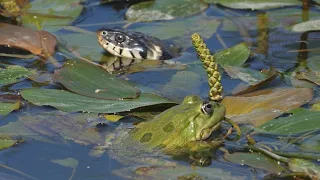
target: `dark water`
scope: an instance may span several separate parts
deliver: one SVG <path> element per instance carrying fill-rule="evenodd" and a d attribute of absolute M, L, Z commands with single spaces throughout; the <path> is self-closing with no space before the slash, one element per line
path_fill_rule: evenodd
<path fill-rule="evenodd" d="M 70 179 L 73 169 L 64 167 L 50 161 L 54 159 L 74 158 L 79 162 L 73 177 L 74 180 L 87 180 L 122 179 L 113 175 L 111 171 L 123 167 L 118 162 L 109 157 L 106 153 L 100 157 L 92 157 L 87 154 L 94 145 L 81 145 L 76 143 L 71 140 L 62 140 L 62 137 L 58 136 L 49 138 L 52 143 L 35 140 L 31 137 L 27 138 L 26 142 L 6 150 L 0 151 L 0 163 L 30 175 L 39 179 L 48 180 Z M 280 26 L 267 29 L 268 35 L 267 41 L 269 46 L 267 54 L 256 54 L 246 63 L 250 68 L 258 70 L 269 68 L 271 66 L 281 71 L 285 71 L 290 70 L 298 65 L 302 56 L 314 56 L 316 53 L 303 54 L 295 52 L 287 53 L 291 50 L 298 50 L 301 46 L 302 33 L 293 33 Z M 82 28 L 94 32 L 103 26 L 107 26 L 110 28 L 123 26 L 127 23 L 123 21 L 129 3 L 118 3 L 88 6 L 74 22 L 73 26 Z M 228 47 L 232 46 L 244 41 L 252 44 L 251 48 L 254 52 L 258 49 L 259 43 L 257 30 L 252 30 L 248 29 L 248 37 L 245 37 L 240 33 L 236 31 L 228 31 L 223 29 L 223 25 L 220 25 L 217 31 L 210 39 L 206 40 L 208 47 L 213 51 L 225 49 L 216 36 L 218 33 Z M 177 59 L 179 62 L 190 63 L 189 70 L 200 73 L 202 80 L 195 89 L 186 89 L 182 92 L 178 92 L 175 94 L 162 94 L 172 99 L 180 100 L 186 95 L 191 94 L 195 94 L 207 97 L 208 86 L 206 80 L 206 75 L 202 68 L 202 64 L 195 59 L 195 53 L 192 47 L 184 50 L 183 54 L 186 58 Z M 161 93 L 161 87 L 167 83 L 177 71 L 173 69 L 159 70 L 160 69 L 126 75 L 131 81 L 143 87 L 151 88 Z M 243 175 L 250 179 L 254 177 L 258 179 L 262 177 L 262 171 L 254 172 L 249 167 L 232 164 L 220 160 L 215 162 L 209 167 L 216 168 L 221 168 L 231 172 L 235 175 Z M 230 11 L 230 9 L 211 5 L 204 13 L 208 16 L 214 18 L 226 18 L 237 21 L 238 17 L 254 17 L 263 12 L 259 12 L 240 10 L 231 10 L 238 15 L 226 17 L 226 11 Z M 25 67 L 29 67 L 53 73 L 56 68 L 49 62 L 34 60 L 23 60 L 12 58 L 4 58 L 0 57 L 1 63 L 12 64 L 17 64 Z M 30 104 L 26 103 L 23 108 L 7 116 L 0 121 L 1 126 L 7 125 L 11 122 L 15 122 L 22 113 L 32 110 L 39 113 L 54 110 L 51 108 L 37 108 Z M 45 86 L 33 82 L 29 80 L 26 80 L 9 86 L 1 87 L 1 94 L 14 93 L 22 89 L 33 87 L 55 88 L 59 87 L 54 85 Z M 222 83 L 227 95 L 240 81 L 231 79 L 224 73 Z M 0 167 L 0 176 L 9 179 L 30 179 L 17 173 Z M 320 36 L 319 32 L 309 33 L 309 41 L 308 48 L 314 48 L 319 47 L 319 40 Z M 269 86 L 287 86 L 289 85 L 277 77 Z M 148 23 L 136 23 L 127 28 L 148 26 Z M 54 57 L 62 64 L 66 59 L 57 53 Z M 58 34 L 66 34 L 71 32 L 66 30 L 61 30 Z M 318 9 L 314 8 L 310 8 L 311 12 L 320 13 Z M 96 3 L 99 1 L 89 1 L 87 5 Z M 301 8 L 295 7 L 291 8 L 298 10 Z M 256 23 L 252 19 L 251 23 Z M 270 10 L 273 11 L 280 9 Z"/>

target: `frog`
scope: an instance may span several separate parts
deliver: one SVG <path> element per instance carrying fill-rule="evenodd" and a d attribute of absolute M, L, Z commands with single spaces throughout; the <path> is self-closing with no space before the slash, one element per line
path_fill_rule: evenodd
<path fill-rule="evenodd" d="M 209 140 L 212 133 L 218 131 L 220 128 L 226 112 L 225 106 L 221 103 L 210 101 L 204 101 L 198 96 L 194 95 L 190 95 L 185 97 L 181 104 L 172 107 L 155 116 L 154 118 L 139 123 L 133 127 L 129 128 L 122 128 L 122 132 L 118 129 L 112 136 L 107 138 L 106 142 L 108 154 L 114 159 L 124 164 L 142 164 L 164 166 L 177 164 L 173 160 L 182 160 L 197 166 L 206 166 L 210 165 L 213 152 L 224 142 L 219 137 L 213 140 Z"/>

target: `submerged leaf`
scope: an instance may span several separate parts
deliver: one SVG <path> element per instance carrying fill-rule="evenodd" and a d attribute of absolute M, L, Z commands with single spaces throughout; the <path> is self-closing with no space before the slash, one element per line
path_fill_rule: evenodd
<path fill-rule="evenodd" d="M 143 2 L 130 6 L 126 13 L 126 19 L 130 21 L 144 21 L 165 20 L 170 20 L 179 17 L 189 16 L 200 12 L 204 10 L 208 7 L 208 5 L 200 1 L 190 0 L 163 0 L 159 1 L 153 1 Z"/>
<path fill-rule="evenodd" d="M 52 162 L 60 165 L 66 167 L 73 168 L 73 169 L 77 168 L 78 164 L 78 160 L 77 160 L 73 158 L 67 158 L 65 159 L 59 159 L 51 160 Z"/>
<path fill-rule="evenodd" d="M 265 170 L 276 173 L 279 173 L 285 170 L 285 168 L 278 164 L 277 161 L 277 160 L 272 159 L 262 154 L 258 153 L 243 153 L 238 152 L 231 154 L 227 153 L 224 155 L 224 159 L 225 159 L 228 161 L 242 165 L 246 165 L 255 168 L 257 168 Z"/>
<path fill-rule="evenodd" d="M 55 52 L 56 40 L 55 36 L 45 31 L 37 31 L 27 28 L 19 26 L 9 25 L 11 24 L 0 23 L 0 45 L 9 46 L 29 51 L 35 55 L 39 55 L 45 57 L 52 55 Z"/>
<path fill-rule="evenodd" d="M 298 107 L 310 101 L 313 97 L 313 90 L 308 88 L 274 88 L 272 89 L 261 90 L 246 94 L 238 96 L 227 96 L 223 99 L 222 103 L 226 106 L 226 117 L 230 118 L 234 121 L 240 123 L 251 123 L 255 126 L 258 126 L 274 118 L 279 116 L 285 112 Z"/>
<path fill-rule="evenodd" d="M 79 0 L 49 0 L 51 1 L 43 0 L 39 0 L 35 1 L 31 1 L 23 10 L 27 13 L 22 14 L 21 20 L 24 26 L 30 27 L 34 29 L 39 29 L 54 32 L 68 25 L 80 15 L 82 11 L 83 7 L 79 2 Z"/>
<path fill-rule="evenodd" d="M 33 70 L 29 70 L 21 66 L 15 65 L 10 65 L 5 69 L 1 69 L 0 67 L 0 85 L 3 85 L 12 84 L 20 81 L 20 78 L 28 77 L 29 75 L 33 75 L 37 73 Z"/>
<path fill-rule="evenodd" d="M 0 102 L 0 115 L 3 116 L 4 116 L 15 110 L 19 109 L 20 107 L 20 101 L 19 101 L 15 103 L 10 103 Z"/>
<path fill-rule="evenodd" d="M 283 0 L 280 2 L 277 0 L 262 1 L 260 0 L 248 0 L 244 1 L 238 0 L 204 0 L 204 2 L 209 3 L 220 4 L 227 7 L 237 9 L 242 9 L 261 10 L 266 9 L 277 8 L 287 6 L 291 6 L 300 5 L 301 3 L 300 1 L 296 0 Z"/>
<path fill-rule="evenodd" d="M 293 114 L 287 117 L 283 117 L 272 120 L 258 127 L 265 131 L 278 134 L 295 134 L 309 131 L 314 130 L 318 130 L 320 126 L 320 112 L 316 111 L 311 111 L 303 108 L 300 108 L 289 111 L 288 113 Z"/>
<path fill-rule="evenodd" d="M 64 64 L 63 68 L 55 72 L 53 76 L 54 80 L 64 85 L 67 89 L 83 96 L 92 97 L 100 99 L 118 100 L 125 99 L 133 99 L 138 97 L 140 93 L 140 90 L 134 87 L 127 81 L 118 78 L 110 74 L 101 68 L 83 61 L 77 61 L 69 60 Z"/>
<path fill-rule="evenodd" d="M 21 92 L 22 97 L 36 105 L 42 106 L 47 105 L 52 106 L 63 111 L 70 112 L 82 111 L 104 113 L 111 113 L 127 111 L 140 107 L 149 106 L 159 104 L 175 104 L 167 100 L 156 95 L 152 94 L 148 94 L 142 93 L 138 98 L 130 100 L 106 100 L 87 97 L 72 93 L 67 91 L 50 89 L 41 89 L 33 88 L 31 89 L 26 89 Z"/>

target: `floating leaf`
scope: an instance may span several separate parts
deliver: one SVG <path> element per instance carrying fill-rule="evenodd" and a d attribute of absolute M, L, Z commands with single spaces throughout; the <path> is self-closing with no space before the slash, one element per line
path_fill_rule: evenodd
<path fill-rule="evenodd" d="M 52 55 L 55 52 L 56 40 L 55 36 L 45 31 L 35 31 L 31 29 L 19 26 L 9 25 L 11 24 L 0 23 L 0 45 L 13 47 L 22 49 L 30 52 L 36 55 L 39 55 L 45 57 Z"/>
<path fill-rule="evenodd" d="M 79 2 L 79 0 L 53 0 L 49 1 L 45 0 L 39 0 L 35 1 L 32 1 L 26 6 L 23 9 L 24 12 L 21 18 L 22 23 L 26 26 L 34 29 L 38 29 L 45 30 L 50 32 L 54 32 L 68 25 L 80 15 L 82 11 L 83 7 Z"/>
<path fill-rule="evenodd" d="M 294 172 L 298 172 L 306 174 L 310 179 L 318 179 L 320 176 L 320 169 L 319 165 L 310 161 L 304 160 L 305 159 L 291 158 L 288 164 L 290 170 Z"/>
<path fill-rule="evenodd" d="M 36 72 L 33 70 L 29 70 L 23 67 L 16 65 L 10 65 L 5 69 L 1 69 L 0 67 L 0 85 L 4 85 L 11 84 L 18 82 L 22 79 L 19 78 L 23 78 L 26 77 L 30 75 L 34 75 Z"/>
<path fill-rule="evenodd" d="M 15 110 L 19 109 L 20 107 L 20 101 L 19 101 L 15 103 L 10 103 L 0 102 L 0 115 L 3 116 L 4 116 Z"/>
<path fill-rule="evenodd" d="M 179 17 L 183 17 L 192 15 L 200 12 L 204 10 L 208 7 L 208 5 L 200 1 L 190 0 L 162 0 L 160 1 L 153 1 L 143 2 L 130 6 L 126 13 L 126 19 L 130 21 L 145 21 L 166 20 L 170 20 Z"/>
<path fill-rule="evenodd" d="M 316 19 L 318 20 L 309 20 L 311 21 L 304 22 L 297 24 L 294 25 L 291 30 L 295 32 L 300 32 L 315 31 L 319 31 L 320 29 L 320 19 Z"/>
<path fill-rule="evenodd" d="M 250 54 L 250 50 L 247 44 L 245 43 L 241 43 L 227 49 L 225 49 L 214 54 L 215 61 L 219 62 L 217 63 L 223 67 L 228 66 L 240 66 L 244 64 L 248 58 Z"/>
<path fill-rule="evenodd" d="M 63 111 L 69 112 L 84 111 L 91 112 L 108 113 L 112 113 L 132 110 L 132 109 L 140 107 L 166 103 L 173 104 L 173 103 L 167 100 L 156 95 L 142 93 L 138 98 L 130 100 L 105 100 L 87 97 L 61 90 L 47 89 L 41 89 L 34 88 L 30 89 L 26 89 L 21 92 L 22 97 L 36 105 L 42 106 L 47 105 L 52 106 Z"/>
<path fill-rule="evenodd" d="M 320 56 L 313 56 L 307 59 L 307 64 L 309 68 L 313 71 L 317 71 L 320 72 Z"/>
<path fill-rule="evenodd" d="M 232 94 L 234 95 L 238 95 L 247 93 L 252 92 L 256 90 L 262 86 L 268 83 L 274 79 L 277 75 L 276 69 L 272 68 L 270 70 L 266 70 L 258 71 L 245 68 L 237 67 L 232 67 L 228 66 L 230 67 L 225 67 L 225 69 L 231 77 L 238 78 L 248 83 L 249 84 L 245 84 L 241 83 L 233 90 Z"/>
<path fill-rule="evenodd" d="M 320 112 L 318 111 L 312 111 L 302 108 L 298 108 L 287 112 L 291 114 L 293 114 L 287 117 L 283 117 L 272 120 L 258 127 L 265 131 L 278 134 L 295 134 L 319 129 L 320 125 Z"/>
<path fill-rule="evenodd" d="M 125 99 L 132 99 L 138 97 L 141 91 L 134 87 L 127 81 L 118 78 L 110 74 L 101 68 L 92 64 L 87 63 L 83 61 L 77 61 L 69 60 L 64 64 L 63 68 L 55 72 L 53 76 L 54 80 L 64 85 L 67 89 L 76 93 L 82 95 L 89 97 L 94 97 L 100 99 L 118 100 Z"/>
<path fill-rule="evenodd" d="M 227 96 L 223 99 L 222 103 L 226 106 L 226 117 L 230 118 L 234 121 L 240 123 L 251 123 L 255 126 L 258 126 L 274 118 L 279 116 L 285 112 L 298 107 L 310 101 L 313 97 L 313 90 L 308 88 L 274 88 L 272 89 L 261 90 L 246 94 L 238 96 Z"/>
<path fill-rule="evenodd" d="M 73 169 L 77 168 L 78 164 L 78 160 L 77 160 L 73 158 L 67 158 L 65 159 L 59 159 L 51 160 L 52 162 L 60 165 L 66 167 L 73 168 Z"/>
<path fill-rule="evenodd" d="M 0 150 L 6 149 L 11 147 L 18 143 L 19 141 L 19 139 L 15 140 L 12 139 L 8 137 L 0 137 Z"/>
<path fill-rule="evenodd" d="M 307 80 L 314 83 L 318 85 L 320 85 L 320 72 L 309 71 L 307 72 L 302 72 L 296 73 L 296 77 L 301 80 Z"/>
<path fill-rule="evenodd" d="M 317 103 L 312 105 L 312 110 L 316 111 L 320 111 L 320 102 Z"/>
<path fill-rule="evenodd" d="M 242 165 L 246 165 L 255 168 L 257 168 L 265 170 L 276 173 L 280 173 L 285 170 L 285 168 L 278 164 L 277 161 L 259 153 L 243 153 L 238 152 L 231 154 L 227 153 L 224 155 L 224 159 L 225 159 L 228 161 Z"/>
<path fill-rule="evenodd" d="M 263 1 L 259 0 L 248 0 L 244 1 L 238 0 L 204 0 L 204 2 L 209 3 L 220 4 L 227 7 L 235 9 L 242 9 L 261 10 L 266 9 L 277 8 L 281 7 L 290 6 L 301 5 L 301 2 L 297 0 L 284 0 L 280 2 L 276 0 Z"/>

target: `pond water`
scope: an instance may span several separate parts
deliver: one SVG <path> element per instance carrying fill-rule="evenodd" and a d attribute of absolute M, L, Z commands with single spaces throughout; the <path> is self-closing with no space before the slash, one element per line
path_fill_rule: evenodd
<path fill-rule="evenodd" d="M 61 30 L 51 32 L 58 38 L 61 45 L 53 56 L 60 65 L 66 62 L 70 53 L 65 53 L 65 45 L 74 48 L 81 56 L 96 62 L 104 61 L 104 52 L 97 42 L 95 32 L 102 27 L 114 28 L 123 27 L 155 36 L 170 44 L 175 48 L 180 50 L 180 57 L 172 60 L 183 65 L 154 67 L 146 65 L 139 68 L 139 72 L 133 73 L 121 73 L 116 76 L 130 81 L 143 92 L 153 92 L 176 102 L 181 102 L 186 95 L 195 94 L 207 100 L 209 88 L 206 72 L 191 43 L 190 34 L 197 32 L 203 36 L 208 47 L 213 53 L 236 45 L 242 42 L 246 42 L 251 50 L 250 58 L 241 66 L 258 72 L 264 69 L 275 68 L 280 74 L 277 78 L 259 87 L 261 89 L 275 87 L 312 87 L 315 93 L 312 103 L 302 106 L 308 108 L 319 101 L 319 73 L 314 79 L 294 84 L 291 80 L 293 72 L 303 68 L 310 69 L 318 73 L 320 69 L 319 63 L 320 31 L 295 32 L 290 29 L 293 25 L 320 17 L 320 10 L 319 5 L 310 6 L 308 11 L 303 12 L 301 5 L 257 11 L 232 9 L 218 5 L 211 4 L 203 11 L 171 20 L 158 20 L 150 22 L 130 22 L 125 19 L 126 13 L 132 1 L 105 3 L 97 1 L 86 1 L 81 13 L 69 27 L 61 25 Z M 90 151 L 99 143 L 104 142 L 92 140 L 96 136 L 91 134 L 86 137 L 87 130 L 83 124 L 74 126 L 64 121 L 77 122 L 82 113 L 72 113 L 60 115 L 55 108 L 47 106 L 37 106 L 22 99 L 21 108 L 1 117 L 0 126 L 0 134 L 25 139 L 21 144 L 0 151 L 0 179 L 44 179 L 48 180 L 67 179 L 82 180 L 123 179 L 112 172 L 125 166 L 105 153 L 98 157 L 90 155 Z M 262 179 L 268 174 L 267 170 L 229 162 L 222 158 L 222 152 L 218 152 L 218 158 L 206 169 L 194 168 L 210 179 L 230 179 Z M 50 61 L 38 58 L 24 59 L 5 57 L 0 57 L 1 64 L 17 65 L 36 70 L 38 74 L 46 73 L 53 74 L 58 68 Z M 55 89 L 65 89 L 61 84 L 53 83 L 38 83 L 27 78 L 17 83 L 1 86 L 0 94 L 5 100 L 6 95 L 17 95 L 21 90 L 33 87 Z M 222 78 L 221 82 L 224 89 L 224 95 L 231 95 L 233 91 L 242 81 L 238 79 L 233 79 L 221 68 Z M 272 145 L 280 145 L 289 141 L 280 141 L 275 134 L 270 137 L 258 137 L 254 140 L 263 140 L 266 144 L 278 141 Z M 314 147 L 314 151 L 318 156 L 319 141 L 317 129 L 312 129 L 314 138 L 310 146 Z M 106 126 L 99 126 L 101 133 L 111 132 L 119 123 L 111 123 Z M 310 152 L 310 148 L 306 150 L 294 147 L 290 151 L 299 151 Z M 176 161 L 181 164 L 190 167 L 186 161 Z M 7 18 L 1 17 L 0 22 L 10 22 Z M 319 58 L 315 61 L 307 61 L 314 57 Z M 219 176 L 208 175 L 211 171 Z M 93 112 L 92 118 L 97 117 Z M 135 120 L 128 119 L 130 123 Z M 174 172 L 162 172 L 169 174 Z M 164 180 L 170 176 L 164 176 Z M 243 138 L 240 142 L 245 143 Z M 65 160 L 59 162 L 54 160 Z M 70 127 L 70 131 L 65 130 Z"/>

